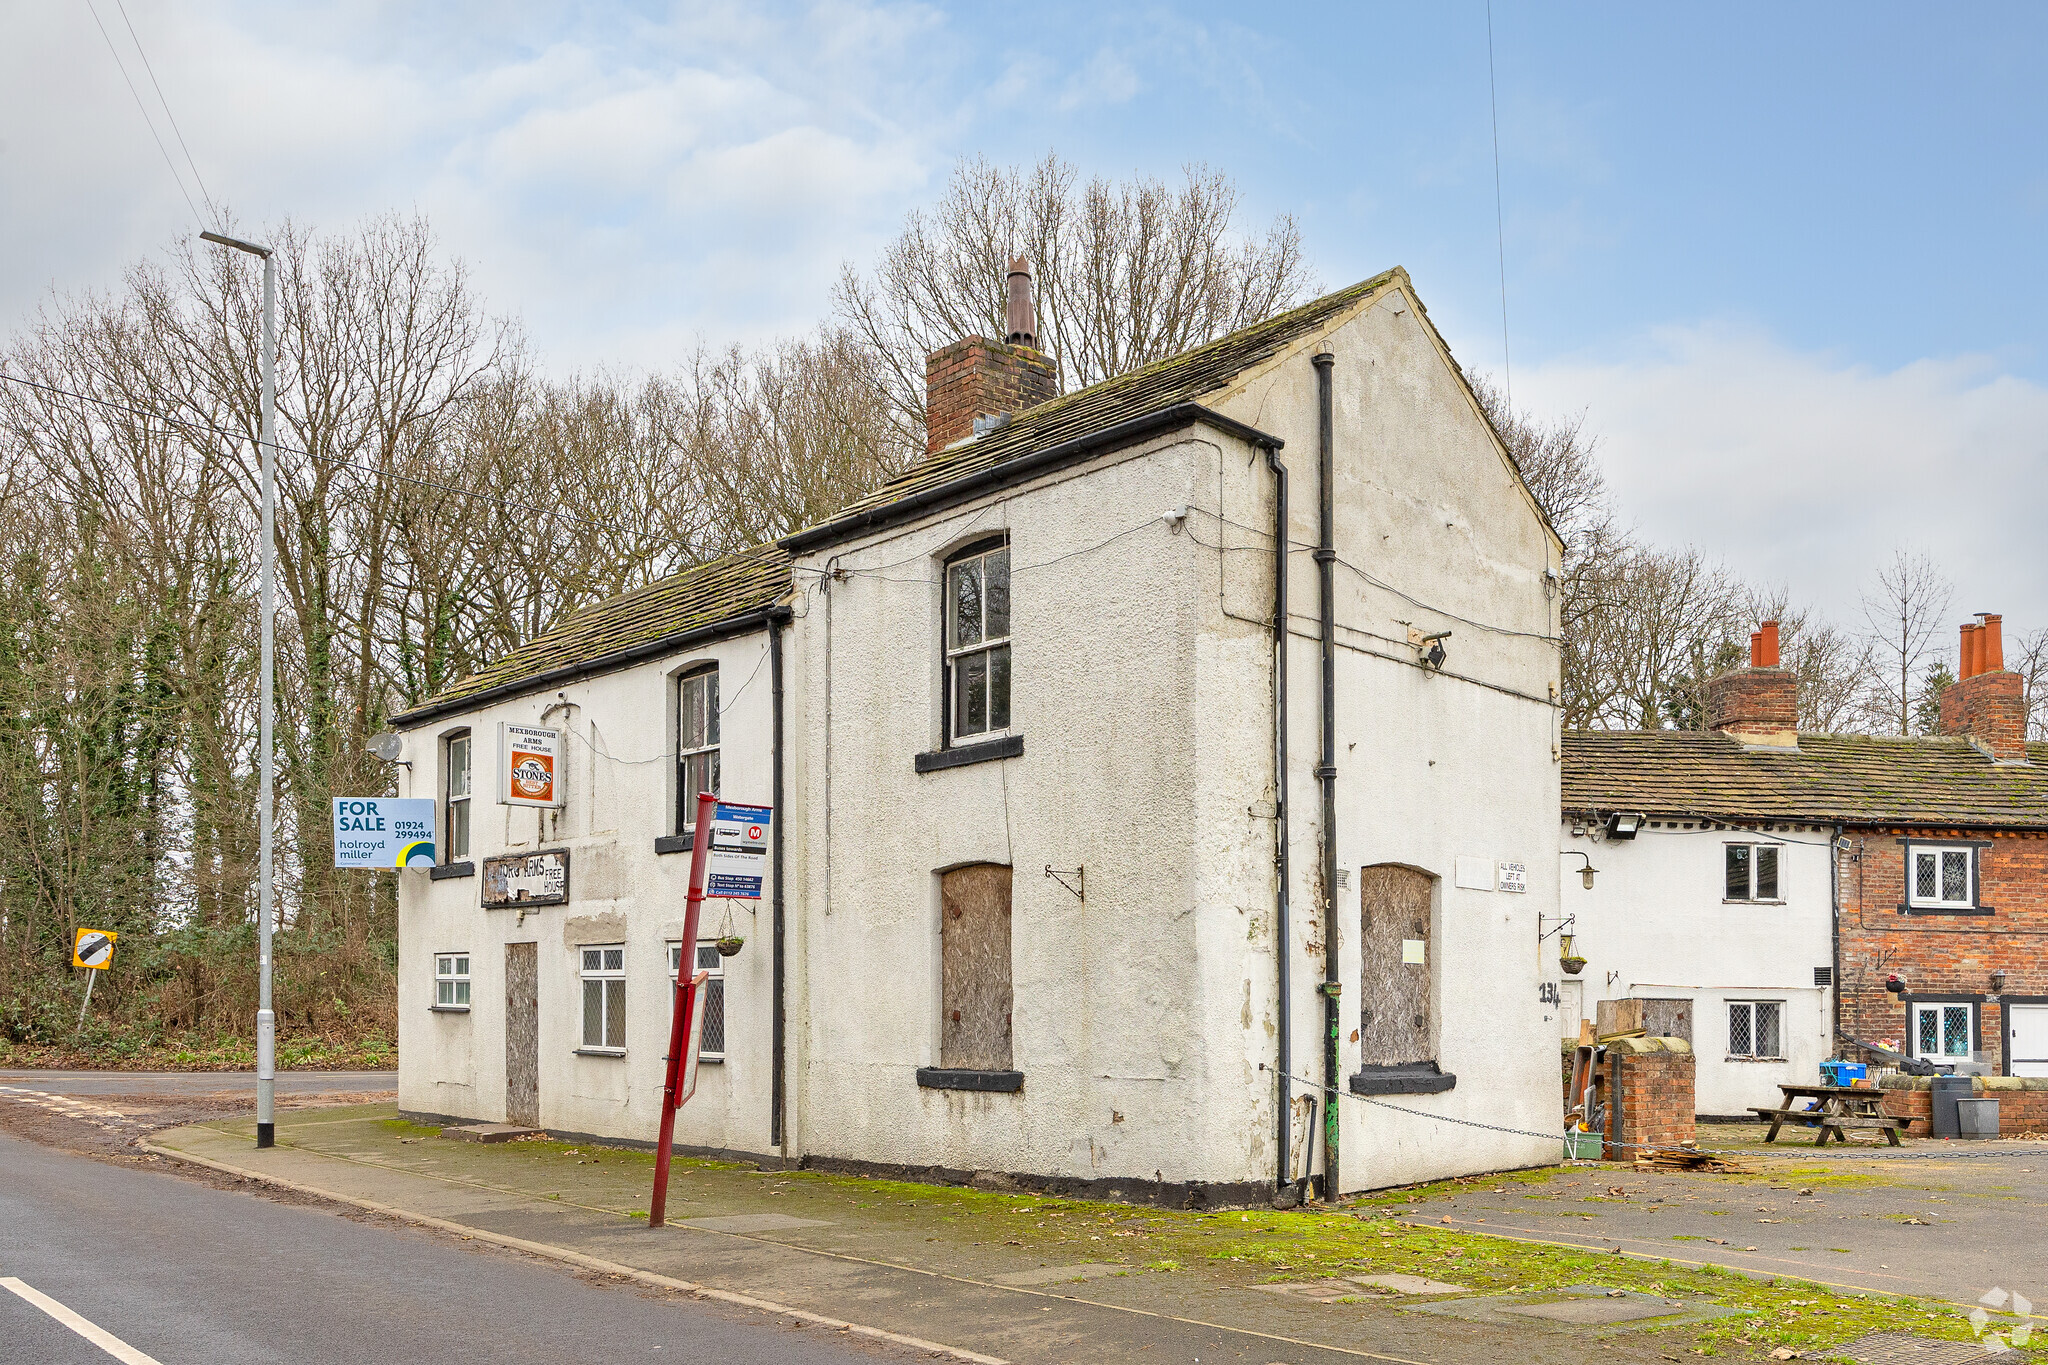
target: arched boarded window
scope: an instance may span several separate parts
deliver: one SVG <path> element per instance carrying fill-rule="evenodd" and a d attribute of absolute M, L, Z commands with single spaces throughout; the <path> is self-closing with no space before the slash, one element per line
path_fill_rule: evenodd
<path fill-rule="evenodd" d="M 1012 1007 L 1011 867 L 978 863 L 941 874 L 941 954 L 942 958 L 940 1068 L 968 1071 L 1009 1072 L 1012 1066 L 1011 1021 Z"/>
<path fill-rule="evenodd" d="M 1364 1069 L 1433 1061 L 1435 1050 L 1432 1012 L 1431 923 L 1436 878 L 1410 867 L 1388 864 L 1363 868 L 1360 878 L 1362 966 L 1360 1035 Z"/>

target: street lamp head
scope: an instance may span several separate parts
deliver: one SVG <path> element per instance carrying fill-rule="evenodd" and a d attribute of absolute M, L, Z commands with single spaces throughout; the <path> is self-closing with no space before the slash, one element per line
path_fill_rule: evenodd
<path fill-rule="evenodd" d="M 267 259 L 272 255 L 272 248 L 262 245 L 230 237 L 210 231 L 203 231 L 200 235 L 201 240 L 229 247 Z"/>

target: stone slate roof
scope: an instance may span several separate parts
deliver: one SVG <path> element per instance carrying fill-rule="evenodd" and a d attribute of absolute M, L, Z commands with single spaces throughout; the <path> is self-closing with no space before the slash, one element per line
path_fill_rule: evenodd
<path fill-rule="evenodd" d="M 592 673 L 658 650 L 669 642 L 763 611 L 787 597 L 791 583 L 789 557 L 772 543 L 744 551 L 684 571 L 582 609 L 551 630 L 528 641 L 392 720 L 394 724 L 415 723 L 516 684 L 538 685 L 544 676 Z"/>
<path fill-rule="evenodd" d="M 1212 342 L 1029 409 L 987 436 L 927 456 L 884 485 L 834 514 L 822 528 L 1020 457 L 1218 392 L 1238 376 L 1387 286 L 1406 279 L 1399 267 Z M 765 545 L 694 568 L 585 609 L 393 719 L 395 725 L 413 724 L 479 703 L 486 694 L 501 695 L 622 664 L 681 636 L 757 612 L 781 600 L 790 589 L 790 555 L 777 545 Z"/>
<path fill-rule="evenodd" d="M 1209 343 L 1028 409 L 994 432 L 929 455 L 871 493 L 835 513 L 821 528 L 1044 448 L 1088 435 L 1113 425 L 1191 401 L 1226 388 L 1236 376 L 1322 326 L 1382 288 L 1406 278 L 1399 267 Z"/>
<path fill-rule="evenodd" d="M 1888 825 L 2048 829 L 2048 744 L 2029 744 L 2030 765 L 1997 765 L 1963 739 L 1801 734 L 1798 752 L 1758 752 L 1718 733 L 1685 731 L 1567 731 L 1562 742 L 1562 800 L 1566 812 L 1635 812 L 1737 820 L 1763 818 Z"/>

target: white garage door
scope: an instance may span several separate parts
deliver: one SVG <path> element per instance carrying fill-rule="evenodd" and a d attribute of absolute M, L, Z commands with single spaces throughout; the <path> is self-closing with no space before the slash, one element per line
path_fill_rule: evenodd
<path fill-rule="evenodd" d="M 2011 1064 L 2011 1074 L 2018 1076 L 2048 1077 L 2048 1005 L 2007 1005 Z"/>

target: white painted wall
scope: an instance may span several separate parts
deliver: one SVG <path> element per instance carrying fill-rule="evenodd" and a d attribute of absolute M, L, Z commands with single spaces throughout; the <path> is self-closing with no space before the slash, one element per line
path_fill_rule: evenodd
<path fill-rule="evenodd" d="M 674 831 L 675 676 L 714 661 L 721 671 L 723 781 L 727 799 L 767 804 L 771 789 L 771 694 L 765 630 L 708 647 L 430 723 L 406 734 L 401 793 L 439 798 L 443 791 L 444 736 L 467 727 L 476 735 L 472 856 L 477 877 L 430 881 L 424 872 L 400 872 L 399 1103 L 407 1111 L 495 1121 L 505 1118 L 505 944 L 536 941 L 540 974 L 540 1118 L 552 1130 L 652 1140 L 656 1133 L 670 1014 L 665 943 L 682 936 L 689 854 L 655 855 L 654 839 Z M 698 1093 L 678 1117 L 678 1142 L 759 1152 L 768 1150 L 771 920 L 766 899 L 758 903 L 707 901 L 700 933 L 717 934 L 730 910 L 734 930 L 749 940 L 740 955 L 726 961 L 727 1062 L 701 1067 Z M 555 726 L 566 730 L 566 807 L 556 813 L 492 804 L 499 721 Z M 622 1057 L 580 1055 L 581 1009 L 578 944 L 626 943 L 627 1054 Z M 570 905 L 527 911 L 481 909 L 482 863 L 486 857 L 545 848 L 570 851 Z M 451 951 L 471 953 L 473 1006 L 468 1014 L 434 1012 L 433 956 Z"/>
<path fill-rule="evenodd" d="M 1274 1176 L 1276 1001 L 1271 570 L 1272 478 L 1254 449 L 1201 425 L 803 560 L 787 646 L 788 1152 L 889 1163 L 1169 1181 L 1266 1182 Z M 1352 884 L 1338 895 L 1343 1080 L 1358 1068 L 1358 869 L 1398 861 L 1441 879 L 1432 951 L 1441 1066 L 1459 1079 L 1450 1093 L 1342 1104 L 1343 1186 L 1358 1189 L 1555 1160 L 1557 1142 L 1442 1122 L 1432 1115 L 1553 1134 L 1560 1127 L 1555 1011 L 1543 1005 L 1537 914 L 1557 905 L 1554 543 L 1406 291 L 1393 290 L 1270 360 L 1216 406 L 1283 439 L 1293 479 L 1290 759 L 1294 1070 L 1321 1080 L 1323 1027 L 1316 614 L 1316 350 L 1332 351 L 1337 417 L 1338 857 Z M 680 928 L 687 857 L 652 853 L 671 821 L 674 674 L 714 656 L 723 668 L 726 795 L 767 801 L 770 721 L 761 633 L 414 730 L 406 794 L 438 793 L 439 736 L 466 723 L 479 735 L 479 788 L 486 787 L 500 718 L 572 729 L 569 805 L 558 819 L 479 806 L 474 859 L 535 846 L 572 850 L 572 905 L 528 914 L 478 909 L 478 882 L 406 874 L 401 893 L 401 1104 L 408 1110 L 495 1120 L 504 1114 L 503 944 L 527 937 L 542 945 L 542 1124 L 564 1131 L 652 1138 L 667 1017 L 663 942 Z M 974 860 L 1012 865 L 1017 1096 L 922 1089 L 914 1072 L 938 1061 L 938 872 Z M 1017 758 L 918 775 L 913 756 L 940 745 L 940 566 L 947 551 L 996 528 L 1011 536 Z M 677 1128 L 681 1142 L 759 1152 L 767 1149 L 769 960 L 765 904 L 728 976 L 731 1060 L 708 1074 Z M 628 943 L 629 1056 L 577 1057 L 576 942 Z M 471 952 L 476 1006 L 468 1017 L 431 1014 L 433 953 Z M 1459 857 L 1525 865 L 1526 895 L 1455 887 Z M 1445 676 L 1417 670 L 1407 625 L 1452 632 Z M 1042 872 L 1086 866 L 1085 904 Z"/>
<path fill-rule="evenodd" d="M 1249 447 L 1205 427 L 850 545 L 798 566 L 809 592 L 798 632 L 804 730 L 805 994 L 804 1148 L 853 1159 L 1171 1180 L 1262 1181 L 1274 1173 L 1276 982 L 1273 952 L 1270 476 Z M 1442 1066 L 1460 1077 L 1452 1093 L 1392 1101 L 1402 1108 L 1551 1133 L 1559 1128 L 1554 1022 L 1541 1005 L 1535 917 L 1556 899 L 1553 608 L 1543 580 L 1554 547 L 1481 420 L 1404 296 L 1281 354 L 1217 406 L 1286 440 L 1297 543 L 1316 537 L 1314 351 L 1336 353 L 1339 555 L 1416 599 L 1517 634 L 1478 630 L 1339 569 L 1339 863 L 1408 862 L 1444 879 L 1437 963 Z M 1015 866 L 1016 1064 L 1027 1076 L 1021 1096 L 917 1090 L 915 1068 L 936 1062 L 937 869 L 982 859 Z M 947 551 L 997 527 L 1011 535 L 1018 759 L 918 776 L 911 756 L 939 744 L 938 578 Z M 1296 1074 L 1322 1076 L 1321 946 L 1315 569 L 1295 554 L 1290 649 L 1294 900 L 1292 1033 Z M 1552 1160 L 1556 1144 L 1399 1114 L 1343 1100 L 1346 1189 Z M 1357 1066 L 1357 902 L 1340 896 L 1346 1078 Z M 1450 889 L 1459 854 L 1527 865 L 1527 895 Z M 1416 671 L 1402 621 L 1454 629 L 1452 679 Z M 1085 907 L 1041 873 L 1045 865 L 1088 868 Z M 1194 509 L 1178 533 L 1159 514 L 1182 505 Z"/>
<path fill-rule="evenodd" d="M 1817 1083 L 1819 1062 L 1831 1055 L 1833 991 L 1815 985 L 1814 968 L 1831 966 L 1832 896 L 1827 827 L 1786 825 L 1757 832 L 1710 827 L 1704 821 L 1659 818 L 1632 840 L 1604 837 L 1604 830 L 1564 821 L 1561 847 L 1587 854 L 1597 871 L 1593 890 L 1581 887 L 1578 858 L 1564 859 L 1561 908 L 1576 918 L 1576 951 L 1587 959 L 1582 979 L 1585 1018 L 1595 1018 L 1598 1000 L 1636 997 L 1692 999 L 1698 1114 L 1747 1116 L 1748 1106 L 1780 1104 L 1779 1082 Z M 1725 843 L 1779 843 L 1781 905 L 1725 901 Z M 1757 1000 L 1783 1002 L 1783 1061 L 1732 1059 L 1728 1053 L 1728 1003 Z M 1559 973 L 1554 936 L 1544 951 L 1548 971 Z M 1560 1033 L 1576 1034 L 1576 1019 L 1564 1019 Z"/>

